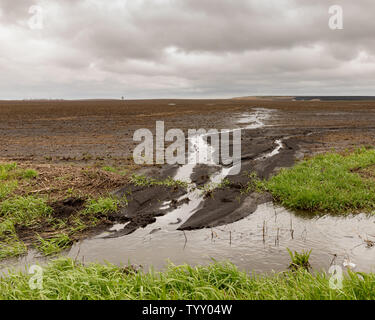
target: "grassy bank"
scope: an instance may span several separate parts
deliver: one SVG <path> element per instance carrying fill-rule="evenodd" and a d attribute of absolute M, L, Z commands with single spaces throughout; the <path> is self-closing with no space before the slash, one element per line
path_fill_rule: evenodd
<path fill-rule="evenodd" d="M 0 167 L 0 259 L 16 256 L 26 253 L 28 248 L 32 247 L 46 255 L 57 253 L 64 249 L 69 247 L 77 240 L 84 236 L 87 231 L 101 224 L 107 220 L 107 215 L 118 210 L 120 206 L 126 204 L 126 199 L 118 199 L 110 196 L 108 191 L 117 186 L 122 185 L 128 181 L 127 177 L 114 173 L 110 173 L 100 169 L 44 165 L 37 169 L 18 165 L 14 163 L 2 163 Z"/>
<path fill-rule="evenodd" d="M 120 198 L 113 195 L 113 191 L 126 186 L 133 186 L 146 188 L 156 186 L 162 186 L 171 190 L 189 187 L 186 183 L 168 178 L 160 180 L 145 176 L 132 174 L 131 167 L 116 168 L 107 166 L 95 167 L 83 167 L 70 165 L 0 163 L 0 259 L 18 256 L 27 252 L 28 248 L 32 247 L 45 255 L 55 254 L 70 247 L 75 241 L 79 241 L 98 229 L 107 227 L 115 222 L 117 218 L 116 214 L 120 208 L 126 207 L 128 203 L 132 198 L 131 191 Z"/>
<path fill-rule="evenodd" d="M 352 153 L 345 154 L 329 153 L 317 156 L 297 163 L 293 168 L 283 169 L 277 174 L 268 180 L 270 181 L 251 183 L 250 187 L 254 186 L 269 191 L 277 202 L 284 206 L 292 209 L 322 212 L 340 213 L 364 211 L 371 212 L 375 209 L 375 150 L 362 148 Z"/>
<path fill-rule="evenodd" d="M 146 273 L 136 271 L 131 267 L 124 268 L 111 265 L 92 264 L 85 266 L 70 259 L 59 259 L 44 267 L 42 289 L 31 290 L 29 284 L 32 274 L 12 272 L 8 275 L 3 277 L 0 282 L 0 299 L 190 299 L 318 299 L 375 299 L 375 274 L 350 274 L 343 280 L 343 290 L 334 290 L 329 288 L 329 275 L 322 273 L 313 275 L 301 268 L 294 272 L 290 271 L 283 273 L 266 276 L 249 275 L 238 270 L 234 265 L 227 263 L 216 263 L 209 266 L 192 267 L 187 265 L 181 266 L 171 266 L 163 273 L 154 272 Z"/>

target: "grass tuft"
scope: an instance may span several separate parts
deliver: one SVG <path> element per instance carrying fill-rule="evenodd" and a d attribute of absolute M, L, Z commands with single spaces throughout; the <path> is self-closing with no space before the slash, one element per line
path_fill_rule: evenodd
<path fill-rule="evenodd" d="M 329 282 L 330 275 L 323 273 L 312 274 L 303 269 L 265 276 L 261 275 L 249 275 L 240 271 L 233 265 L 229 263 L 215 263 L 208 266 L 200 266 L 192 267 L 188 265 L 178 266 L 170 265 L 165 272 L 129 272 L 127 268 L 119 267 L 109 264 L 105 265 L 95 264 L 83 265 L 71 259 L 63 258 L 50 263 L 43 270 L 43 290 L 30 290 L 29 281 L 32 275 L 15 271 L 11 271 L 0 279 L 0 299 L 42 299 L 115 300 L 125 299 L 140 300 L 193 300 L 197 299 L 210 300 L 225 300 L 229 299 L 246 300 L 349 300 L 360 300 L 375 299 L 375 274 L 350 273 L 344 277 L 342 290 L 330 289 Z"/>
<path fill-rule="evenodd" d="M 84 213 L 92 215 L 102 214 L 106 214 L 117 211 L 120 203 L 121 202 L 117 199 L 109 197 L 101 197 L 97 199 L 93 199 L 89 200 L 84 211 Z"/>
<path fill-rule="evenodd" d="M 291 265 L 290 263 L 289 269 L 295 271 L 301 268 L 307 270 L 305 271 L 309 271 L 311 267 L 309 260 L 311 254 L 311 250 L 307 252 L 308 251 L 303 251 L 302 253 L 298 253 L 296 250 L 293 254 L 293 252 L 287 248 L 287 252 L 288 251 L 291 258 Z"/>
<path fill-rule="evenodd" d="M 23 197 L 19 196 L 14 198 L 8 199 L 0 203 L 0 218 L 4 218 L 10 220 L 15 223 L 21 224 L 23 226 L 27 226 L 33 223 L 40 218 L 49 216 L 52 212 L 52 208 L 48 206 L 45 199 L 37 198 L 32 196 Z"/>
<path fill-rule="evenodd" d="M 16 181 L 10 181 L 8 182 L 0 182 L 0 201 L 1 201 L 6 198 L 17 188 L 18 184 L 18 182 Z"/>
<path fill-rule="evenodd" d="M 300 210 L 300 209 L 315 212 L 328 212 L 335 213 L 356 212 L 360 210 L 370 212 L 375 209 L 375 181 L 374 176 L 361 174 L 363 170 L 370 170 L 375 163 L 375 150 L 369 150 L 362 148 L 353 153 L 347 155 L 343 155 L 335 153 L 329 153 L 317 156 L 311 159 L 305 160 L 298 163 L 293 167 L 288 169 L 282 169 L 279 173 L 263 183 L 263 189 L 271 192 L 275 199 L 288 208 Z"/>
<path fill-rule="evenodd" d="M 137 186 L 151 187 L 154 186 L 163 186 L 167 187 L 176 188 L 180 187 L 186 189 L 188 188 L 188 183 L 183 181 L 177 180 L 172 179 L 174 178 L 169 177 L 163 180 L 158 180 L 154 178 L 143 176 L 145 175 L 139 175 L 133 174 L 131 177 L 130 182 Z"/>
<path fill-rule="evenodd" d="M 41 252 L 46 256 L 59 253 L 60 252 L 65 249 L 70 247 L 73 243 L 69 236 L 65 234 L 61 234 L 49 239 L 44 239 L 40 236 L 38 237 L 39 245 L 37 245 L 37 249 Z"/>
<path fill-rule="evenodd" d="M 4 164 L 0 164 L 0 181 L 13 180 L 18 178 L 25 179 L 29 179 L 34 178 L 38 176 L 38 172 L 32 169 L 18 169 L 17 164 L 15 163 L 8 163 Z"/>

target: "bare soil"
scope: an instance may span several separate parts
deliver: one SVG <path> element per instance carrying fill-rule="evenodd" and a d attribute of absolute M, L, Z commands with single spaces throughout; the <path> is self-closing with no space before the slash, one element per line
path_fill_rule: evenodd
<path fill-rule="evenodd" d="M 135 201 L 124 214 L 113 219 L 131 222 L 119 235 L 127 234 L 154 221 L 160 213 L 160 204 L 168 199 L 175 205 L 182 191 L 177 189 L 174 193 L 161 187 L 134 188 L 127 180 L 108 174 L 86 172 L 82 167 L 109 165 L 127 167 L 132 171 L 140 169 L 132 163 L 132 152 L 137 143 L 133 142 L 133 134 L 136 129 L 147 128 L 153 131 L 157 120 L 164 120 L 167 128 L 193 129 L 230 128 L 236 125 L 233 115 L 249 112 L 255 108 L 267 108 L 275 110 L 266 127 L 255 130 L 244 130 L 242 137 L 242 170 L 239 175 L 229 177 L 231 187 L 218 190 L 205 200 L 204 206 L 179 228 L 187 230 L 220 225 L 238 220 L 254 211 L 259 203 L 269 200 L 252 194 L 243 195 L 240 190 L 249 182 L 245 172 L 254 171 L 262 178 L 267 178 L 281 167 L 290 166 L 298 159 L 334 149 L 338 151 L 354 149 L 360 146 L 375 146 L 375 101 L 296 101 L 282 100 L 278 101 L 230 99 L 226 100 L 147 100 L 129 101 L 107 100 L 77 101 L 32 101 L 0 102 L 0 157 L 4 161 L 16 161 L 22 165 L 34 168 L 42 173 L 31 190 L 25 185 L 18 192 L 54 194 L 57 200 L 63 200 L 63 194 L 73 186 L 87 195 L 118 190 L 131 190 Z M 178 167 L 154 166 L 141 169 L 141 172 L 160 177 L 172 176 Z M 202 165 L 192 176 L 194 182 L 201 186 L 208 181 L 210 172 Z M 278 155 L 262 161 L 256 159 L 274 148 L 276 139 L 283 139 L 284 147 Z M 65 181 L 61 178 L 70 176 Z"/>
<path fill-rule="evenodd" d="M 134 131 L 139 128 L 148 128 L 153 131 L 156 120 L 164 120 L 167 128 L 178 128 L 182 129 L 193 128 L 229 128 L 232 123 L 232 114 L 250 111 L 254 107 L 270 108 L 280 111 L 281 115 L 273 120 L 272 124 L 285 127 L 336 127 L 363 128 L 374 125 L 375 101 L 275 101 L 228 99 L 226 100 L 143 100 L 129 101 L 107 100 L 67 101 L 0 101 L 0 158 L 36 161 L 46 163 L 54 162 L 75 163 L 87 163 L 104 162 L 108 164 L 125 163 L 132 163 L 131 155 L 136 144 L 132 139 Z"/>

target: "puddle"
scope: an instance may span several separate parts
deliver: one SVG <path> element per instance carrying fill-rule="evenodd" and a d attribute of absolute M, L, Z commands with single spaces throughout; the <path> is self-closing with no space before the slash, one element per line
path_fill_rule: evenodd
<path fill-rule="evenodd" d="M 336 262 L 342 265 L 347 260 L 356 264 L 356 271 L 375 272 L 375 247 L 368 248 L 363 239 L 375 240 L 375 217 L 371 217 L 361 214 L 355 216 L 341 217 L 324 216 L 317 218 L 302 217 L 280 207 L 274 207 L 272 203 L 267 203 L 259 206 L 257 210 L 246 218 L 234 223 L 221 227 L 184 232 L 176 231 L 176 226 L 168 224 L 175 222 L 183 216 L 184 208 L 158 219 L 158 222 L 125 237 L 112 239 L 101 239 L 103 235 L 86 240 L 74 246 L 67 255 L 85 262 L 103 262 L 107 261 L 117 264 L 123 264 L 132 263 L 141 265 L 147 270 L 151 265 L 157 270 L 164 269 L 168 260 L 176 264 L 187 263 L 191 265 L 208 264 L 214 259 L 219 261 L 228 260 L 234 263 L 242 270 L 260 272 L 283 271 L 288 266 L 290 259 L 286 248 L 299 251 L 312 249 L 311 260 L 312 267 L 316 270 L 328 269 L 335 253 L 337 255 Z M 37 259 L 31 251 L 28 256 L 18 260 L 17 265 L 33 264 Z M 157 229 L 162 225 L 163 230 Z"/>
<path fill-rule="evenodd" d="M 265 125 L 264 121 L 268 120 L 273 112 L 275 112 L 275 110 L 262 108 L 253 108 L 254 112 L 251 112 L 243 113 L 236 118 L 236 123 L 245 129 L 255 129 L 260 128 L 265 126 Z"/>
<path fill-rule="evenodd" d="M 367 248 L 363 239 L 375 240 L 375 218 L 370 218 L 363 214 L 346 217 L 337 217 L 325 216 L 318 218 L 304 218 L 282 208 L 275 208 L 271 202 L 259 206 L 255 212 L 243 220 L 221 227 L 184 232 L 176 231 L 176 226 L 168 224 L 176 222 L 178 218 L 184 219 L 185 208 L 181 208 L 159 219 L 157 223 L 122 238 L 104 240 L 99 237 L 86 240 L 71 249 L 69 256 L 76 257 L 79 250 L 78 258 L 88 261 L 108 261 L 118 264 L 129 262 L 142 265 L 147 268 L 151 266 L 158 270 L 164 268 L 168 259 L 175 264 L 187 263 L 192 265 L 209 263 L 214 259 L 219 261 L 228 260 L 234 263 L 243 270 L 261 272 L 280 271 L 285 270 L 290 260 L 286 248 L 299 251 L 312 249 L 311 264 L 315 270 L 328 269 L 335 253 L 337 257 L 336 262 L 342 264 L 345 260 L 349 260 L 356 264 L 356 270 L 368 272 L 375 271 L 375 248 Z"/>

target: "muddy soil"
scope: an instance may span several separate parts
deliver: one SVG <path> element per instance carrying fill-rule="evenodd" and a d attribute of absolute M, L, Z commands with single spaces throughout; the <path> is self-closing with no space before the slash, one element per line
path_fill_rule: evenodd
<path fill-rule="evenodd" d="M 187 192 L 184 188 L 179 187 L 173 188 L 162 186 L 156 186 L 144 187 L 129 185 L 113 193 L 120 198 L 126 196 L 129 202 L 128 206 L 124 207 L 117 213 L 111 215 L 110 219 L 115 222 L 128 222 L 122 230 L 108 236 L 108 238 L 127 235 L 135 231 L 139 228 L 143 228 L 155 222 L 157 217 L 164 215 L 189 200 L 179 200 L 179 198 Z M 168 205 L 166 208 L 162 208 L 161 204 L 168 201 Z"/>
<path fill-rule="evenodd" d="M 229 184 L 223 188 L 219 188 L 209 192 L 205 195 L 203 204 L 185 221 L 179 226 L 177 230 L 192 230 L 217 227 L 226 225 L 242 219 L 256 211 L 258 205 L 272 201 L 272 197 L 266 194 L 260 195 L 255 192 L 243 193 L 249 180 L 248 174 L 254 172 L 262 179 L 267 179 L 281 168 L 290 167 L 299 159 L 310 156 L 319 152 L 324 152 L 334 149 L 340 151 L 348 150 L 362 146 L 374 146 L 375 127 L 369 126 L 365 128 L 349 127 L 324 127 L 290 128 L 271 126 L 255 130 L 243 130 L 242 139 L 242 148 L 241 171 L 238 175 L 228 176 Z M 156 221 L 155 217 L 168 213 L 162 213 L 159 208 L 161 203 L 168 200 L 177 201 L 174 197 L 161 198 L 152 190 L 141 190 L 149 196 L 148 201 L 153 204 L 153 213 L 147 212 L 148 222 L 152 223 Z M 200 186 L 210 181 L 210 176 L 217 172 L 218 168 L 199 165 L 194 169 L 190 179 L 196 185 Z M 278 153 L 269 157 L 266 155 L 276 149 L 277 145 L 276 141 L 281 141 L 281 147 Z M 335 140 L 331 138 L 339 133 L 347 137 L 346 140 Z M 113 234 L 113 237 L 128 234 L 127 230 Z M 143 218 L 137 227 L 144 227 L 148 224 Z M 131 232 L 136 230 L 136 224 L 132 223 Z M 138 210 L 137 214 L 143 216 L 142 210 Z M 158 202 L 153 201 L 154 193 Z"/>
<path fill-rule="evenodd" d="M 270 109 L 271 115 L 265 122 L 265 126 L 258 129 L 249 127 L 242 130 L 242 146 L 241 173 L 235 176 L 228 176 L 230 186 L 213 191 L 187 220 L 177 226 L 179 230 L 189 230 L 220 226 L 242 219 L 255 211 L 258 205 L 270 200 L 268 196 L 260 196 L 254 193 L 244 194 L 240 191 L 249 180 L 247 173 L 255 171 L 260 178 L 267 178 L 281 167 L 291 166 L 298 159 L 318 153 L 333 149 L 341 151 L 362 146 L 373 146 L 375 134 L 375 101 L 253 101 L 237 99 L 235 100 L 157 100 L 135 101 L 70 101 L 48 102 L 0 102 L 0 116 L 2 120 L 0 124 L 0 158 L 8 160 L 24 160 L 41 163 L 49 162 L 88 163 L 123 164 L 132 162 L 131 156 L 136 143 L 132 139 L 134 131 L 139 128 L 147 128 L 154 132 L 156 120 L 164 120 L 167 128 L 193 129 L 206 128 L 246 128 L 246 114 L 250 114 L 256 108 Z M 130 206 L 111 218 L 115 221 L 128 223 L 122 230 L 114 233 L 111 237 L 126 235 L 155 222 L 156 218 L 165 214 L 189 200 L 189 195 L 183 190 L 171 190 L 161 187 L 135 187 L 131 185 L 126 185 L 117 192 L 118 195 L 131 194 Z M 203 185 L 221 168 L 197 166 L 190 177 L 192 183 L 199 187 Z M 178 170 L 178 166 L 154 166 L 140 170 L 144 173 L 161 178 L 174 175 Z M 267 158 L 263 157 L 277 147 L 276 141 L 281 141 L 282 146 L 278 154 Z"/>
<path fill-rule="evenodd" d="M 194 129 L 203 128 L 232 128 L 236 123 L 236 116 L 250 111 L 255 107 L 268 108 L 278 110 L 270 122 L 278 126 L 290 128 L 319 127 L 335 127 L 363 128 L 373 125 L 375 106 L 375 101 L 256 101 L 236 99 L 224 100 L 145 100 L 129 101 L 107 100 L 67 101 L 0 101 L 0 158 L 41 162 L 87 163 L 104 162 L 111 164 L 132 162 L 131 155 L 136 144 L 132 139 L 134 131 L 139 128 L 155 129 L 155 121 L 164 119 L 166 128 Z"/>
<path fill-rule="evenodd" d="M 210 228 L 225 225 L 242 219 L 255 211 L 259 205 L 273 200 L 270 195 L 260 195 L 255 192 L 245 193 L 243 192 L 249 180 L 248 173 L 253 171 L 262 179 L 268 179 L 270 175 L 276 172 L 281 168 L 290 167 L 295 163 L 296 159 L 305 157 L 317 152 L 323 152 L 336 147 L 339 151 L 345 148 L 351 148 L 351 145 L 338 141 L 336 145 L 320 141 L 323 134 L 327 136 L 341 129 L 333 128 L 285 129 L 270 128 L 264 128 L 257 130 L 244 130 L 242 140 L 242 150 L 241 171 L 238 175 L 226 177 L 230 182 L 229 186 L 225 188 L 213 191 L 205 201 L 202 208 L 197 211 L 186 221 L 179 228 L 179 230 L 191 230 L 203 228 Z M 355 146 L 364 145 L 369 146 L 374 145 L 375 127 L 368 127 L 365 134 L 363 129 L 348 128 L 341 130 L 346 132 L 361 131 L 363 142 Z M 275 147 L 275 140 L 281 140 L 282 146 L 279 153 L 271 157 L 261 157 Z M 263 137 L 259 137 L 260 131 Z"/>

